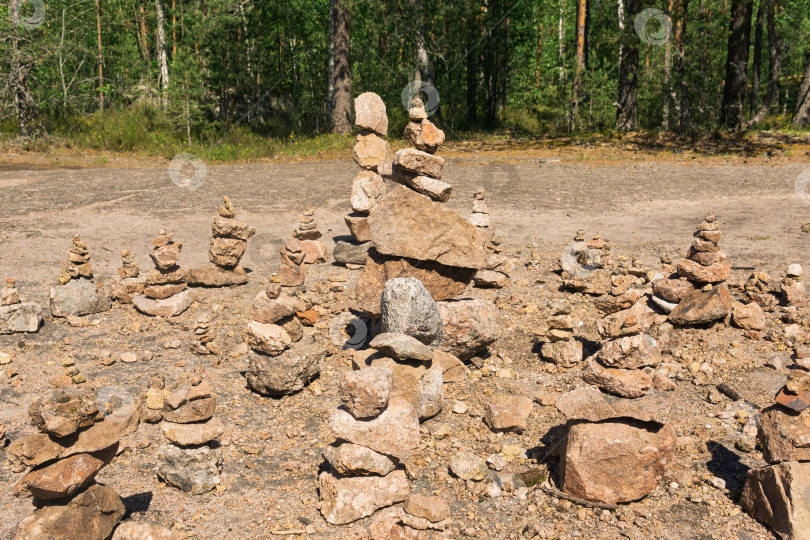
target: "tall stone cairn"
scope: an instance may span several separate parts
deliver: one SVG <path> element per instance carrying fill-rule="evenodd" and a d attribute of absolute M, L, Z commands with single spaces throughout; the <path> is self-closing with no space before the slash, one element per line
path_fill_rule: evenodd
<path fill-rule="evenodd" d="M 429 121 L 421 100 L 415 99 L 409 113 L 410 121 L 405 130 L 405 137 L 413 146 L 394 153 L 389 173 L 386 161 L 378 165 L 377 172 L 365 171 L 356 178 L 352 191 L 352 204 L 355 211 L 367 213 L 364 223 L 355 223 L 356 230 L 368 228 L 368 233 L 363 237 L 371 240 L 364 271 L 358 279 L 356 289 L 357 307 L 373 316 L 380 316 L 380 299 L 385 282 L 395 277 L 415 277 L 421 281 L 435 300 L 454 298 L 464 291 L 477 271 L 485 266 L 487 257 L 485 247 L 486 235 L 456 212 L 444 206 L 452 191 L 452 186 L 441 180 L 445 160 L 435 155 L 444 141 L 444 133 Z M 384 107 L 378 97 L 359 99 L 355 103 L 360 126 L 386 124 Z M 361 112 L 367 110 L 366 101 L 378 102 L 375 122 L 368 122 Z M 392 189 L 384 190 L 383 176 L 396 184 Z"/>
<path fill-rule="evenodd" d="M 208 251 L 209 259 L 214 266 L 196 268 L 189 271 L 188 278 L 189 285 L 196 286 L 218 287 L 240 285 L 247 283 L 248 277 L 246 272 L 238 265 L 247 250 L 249 239 L 256 234 L 256 229 L 236 218 L 236 213 L 233 203 L 228 197 L 224 196 L 222 205 L 218 207 L 218 214 L 212 225 L 212 236 Z"/>
<path fill-rule="evenodd" d="M 133 303 L 137 310 L 147 315 L 167 317 L 175 316 L 184 312 L 194 300 L 194 295 L 187 287 L 187 272 L 178 265 L 182 244 L 173 241 L 173 235 L 162 228 L 152 242 L 153 246 L 150 255 L 155 267 L 146 277 L 144 290 L 143 294 L 133 297 Z"/>

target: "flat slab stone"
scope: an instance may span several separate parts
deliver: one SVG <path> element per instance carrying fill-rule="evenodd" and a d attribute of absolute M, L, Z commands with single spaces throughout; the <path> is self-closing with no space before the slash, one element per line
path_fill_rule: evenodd
<path fill-rule="evenodd" d="M 482 268 L 486 264 L 485 239 L 469 221 L 444 205 L 403 186 L 394 186 L 378 203 L 369 215 L 369 226 L 375 249 L 382 254 L 408 258 L 424 261 L 434 261 L 447 266 L 476 269 Z"/>
<path fill-rule="evenodd" d="M 188 284 L 191 286 L 214 287 L 222 287 L 243 285 L 248 282 L 248 275 L 240 266 L 233 269 L 226 269 L 215 266 L 205 266 L 192 269 L 188 272 Z"/>
<path fill-rule="evenodd" d="M 187 289 L 184 291 L 167 299 L 159 300 L 150 299 L 142 294 L 133 298 L 133 303 L 137 310 L 145 314 L 153 316 L 170 317 L 176 316 L 184 312 L 193 302 L 195 298 L 192 291 Z"/>
<path fill-rule="evenodd" d="M 342 478 L 335 476 L 329 472 L 323 472 L 319 477 L 319 482 L 321 501 L 321 512 L 327 522 L 337 525 L 343 525 L 371 515 L 379 509 L 405 500 L 410 493 L 410 486 L 404 470 L 396 470 L 385 476 L 352 477 Z"/>
<path fill-rule="evenodd" d="M 99 313 L 110 309 L 112 301 L 110 297 L 99 291 L 95 283 L 85 279 L 73 279 L 66 284 L 53 287 L 50 293 L 50 303 L 51 311 L 54 317 L 81 316 Z"/>
<path fill-rule="evenodd" d="M 0 334 L 6 334 L 26 332 L 30 333 L 37 332 L 42 324 L 42 308 L 40 304 L 29 302 L 5 306 L 0 306 Z"/>
<path fill-rule="evenodd" d="M 655 392 L 636 399 L 627 399 L 618 397 L 602 392 L 598 388 L 591 386 L 586 386 L 564 394 L 557 399 L 556 408 L 570 420 L 585 420 L 591 422 L 622 418 L 631 418 L 639 421 L 664 423 L 671 411 L 672 401 L 665 393 Z"/>

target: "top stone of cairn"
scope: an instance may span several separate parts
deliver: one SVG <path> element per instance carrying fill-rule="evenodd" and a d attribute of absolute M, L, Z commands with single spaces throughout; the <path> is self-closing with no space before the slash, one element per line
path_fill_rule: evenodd
<path fill-rule="evenodd" d="M 356 117 L 355 121 L 356 125 L 362 129 L 371 131 L 383 136 L 387 136 L 388 122 L 386 107 L 380 96 L 372 92 L 366 92 L 355 98 L 355 113 Z"/>

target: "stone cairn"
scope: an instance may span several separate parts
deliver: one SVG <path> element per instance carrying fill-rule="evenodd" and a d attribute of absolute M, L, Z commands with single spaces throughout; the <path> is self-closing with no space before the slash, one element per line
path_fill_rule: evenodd
<path fill-rule="evenodd" d="M 552 315 L 547 321 L 547 329 L 539 334 L 546 341 L 542 344 L 540 353 L 543 359 L 564 368 L 569 368 L 577 365 L 583 360 L 583 349 L 582 342 L 574 338 L 575 321 L 571 315 L 571 305 L 567 302 L 562 304 L 553 311 Z"/>
<path fill-rule="evenodd" d="M 808 520 L 807 494 L 810 489 L 810 447 L 807 443 L 810 438 L 810 424 L 808 408 L 810 404 L 810 373 L 800 364 L 791 373 L 784 387 L 777 393 L 774 404 L 761 411 L 758 436 L 764 460 L 769 464 L 765 467 L 749 469 L 740 502 L 743 508 L 755 519 L 769 526 L 781 538 L 797 539 L 806 537 Z"/>
<path fill-rule="evenodd" d="M 803 268 L 799 263 L 790 264 L 786 269 L 786 275 L 780 286 L 780 291 L 782 303 L 786 306 L 791 307 L 803 307 L 807 305 L 806 292 L 805 286 L 802 280 Z"/>
<path fill-rule="evenodd" d="M 304 264 L 305 255 L 302 242 L 296 238 L 292 238 L 279 249 L 281 261 L 278 273 L 278 281 L 282 287 L 297 287 L 303 285 L 306 279 L 306 268 Z"/>
<path fill-rule="evenodd" d="M 82 538 L 90 540 L 103 540 L 109 537 L 125 512 L 124 503 L 115 491 L 94 481 L 95 477 L 115 457 L 121 438 L 136 431 L 140 421 L 141 401 L 120 402 L 118 407 L 98 402 L 94 393 L 85 390 L 62 388 L 34 401 L 27 412 L 40 432 L 12 441 L 7 450 L 7 457 L 17 472 L 33 467 L 14 488 L 15 496 L 33 495 L 37 510 L 21 522 L 16 538 L 20 540 L 32 538 Z"/>
<path fill-rule="evenodd" d="M 472 212 L 470 221 L 481 233 L 483 237 L 487 239 L 486 246 L 487 258 L 485 266 L 474 275 L 474 285 L 481 288 L 504 288 L 510 284 L 509 274 L 515 267 L 503 254 L 503 249 L 500 239 L 496 238 L 491 228 L 490 214 L 485 200 L 484 187 L 478 187 L 474 194 Z"/>
<path fill-rule="evenodd" d="M 584 230 L 578 230 L 573 242 L 566 247 L 559 261 L 564 288 L 569 291 L 592 295 L 604 295 L 610 290 L 610 283 L 611 269 L 605 268 L 604 259 L 610 250 L 610 244 L 599 235 L 595 235 L 590 241 L 585 241 Z"/>
<path fill-rule="evenodd" d="M 487 258 L 485 247 L 486 237 L 466 219 L 444 205 L 450 196 L 453 187 L 441 180 L 444 160 L 434 154 L 444 141 L 444 134 L 427 119 L 427 114 L 418 100 L 409 111 L 410 122 L 405 130 L 405 136 L 415 147 L 402 149 L 394 155 L 390 175 L 383 173 L 397 185 L 383 194 L 381 189 L 370 190 L 374 197 L 368 197 L 367 223 L 373 248 L 369 249 L 364 271 L 358 279 L 356 288 L 357 308 L 375 317 L 379 317 L 381 293 L 385 282 L 395 277 L 414 277 L 421 281 L 436 301 L 454 298 L 464 291 L 477 271 L 485 266 Z M 354 102 L 359 125 L 388 125 L 384 107 L 379 96 L 363 94 Z M 372 108 L 367 105 L 372 102 L 379 104 Z M 356 185 L 368 180 L 357 180 Z M 353 196 L 359 191 L 353 188 Z"/>
<path fill-rule="evenodd" d="M 140 271 L 139 266 L 130 250 L 125 249 L 121 252 L 122 266 L 119 270 L 118 274 L 121 279 L 130 279 L 139 277 Z"/>
<path fill-rule="evenodd" d="M 114 300 L 124 304 L 131 304 L 133 297 L 143 293 L 145 285 L 144 280 L 140 278 L 140 270 L 139 266 L 130 250 L 124 249 L 121 253 L 122 266 L 119 268 L 117 278 L 113 281 L 111 295 Z"/>
<path fill-rule="evenodd" d="M 298 316 L 305 317 L 310 306 L 299 298 L 283 292 L 280 284 L 271 282 L 266 291 L 259 293 L 254 302 L 245 336 L 249 349 L 246 375 L 248 385 L 259 394 L 278 396 L 291 394 L 300 391 L 320 372 L 322 362 L 326 355 L 325 351 L 315 341 L 313 329 L 303 327 Z"/>
<path fill-rule="evenodd" d="M 666 419 L 671 408 L 671 401 L 659 392 L 650 393 L 654 379 L 644 370 L 650 370 L 661 362 L 661 356 L 654 339 L 642 331 L 654 321 L 652 311 L 642 301 L 627 309 L 615 312 L 598 321 L 597 328 L 601 336 L 608 339 L 594 356 L 589 358 L 581 376 L 583 381 L 593 386 L 582 387 L 560 397 L 556 406 L 568 419 L 568 433 L 560 463 L 560 480 L 563 491 L 581 498 L 612 504 L 640 499 L 655 489 L 673 458 L 677 436 Z"/>
<path fill-rule="evenodd" d="M 56 317 L 83 316 L 105 311 L 111 308 L 111 298 L 106 294 L 100 291 L 96 285 L 92 282 L 93 274 L 92 266 L 90 261 L 91 257 L 87 244 L 77 234 L 73 239 L 66 259 L 63 263 L 61 273 L 58 279 L 58 285 L 52 288 L 50 294 L 50 304 L 52 315 Z"/>
<path fill-rule="evenodd" d="M 193 494 L 201 494 L 215 488 L 220 482 L 219 474 L 222 469 L 222 452 L 215 440 L 224 433 L 224 426 L 219 418 L 214 418 L 217 400 L 208 383 L 196 378 L 189 387 L 179 389 L 166 396 L 164 401 L 163 420 L 161 424 L 162 431 L 171 444 L 163 444 L 157 451 L 158 474 L 167 484 Z"/>
<path fill-rule="evenodd" d="M 307 206 L 299 218 L 299 224 L 293 233 L 293 237 L 301 242 L 304 255 L 303 264 L 313 264 L 326 263 L 328 256 L 328 250 L 325 243 L 320 240 L 322 234 L 318 228 L 318 224 L 314 216 L 315 212 L 311 206 Z"/>
<path fill-rule="evenodd" d="M 330 425 L 337 441 L 323 451 L 327 467 L 319 476 L 321 511 L 328 523 L 346 524 L 371 515 L 379 509 L 404 501 L 406 505 L 386 512 L 377 517 L 371 527 L 376 533 L 373 537 L 390 537 L 381 530 L 391 531 L 394 527 L 444 530 L 450 515 L 446 503 L 437 497 L 425 501 L 411 494 L 403 463 L 419 448 L 420 434 L 419 421 L 437 415 L 442 407 L 442 353 L 433 349 L 442 341 L 443 325 L 439 307 L 421 283 L 415 278 L 396 278 L 386 282 L 382 297 L 382 332 L 371 341 L 372 350 L 355 351 L 354 371 L 344 373 L 339 384 L 339 394 L 343 405 L 331 416 Z M 419 501 L 445 505 L 446 512 L 425 513 L 417 508 Z"/>
<path fill-rule="evenodd" d="M 357 269 L 365 264 L 368 252 L 371 247 L 371 235 L 368 224 L 368 215 L 386 190 L 382 175 L 391 176 L 392 159 L 388 142 L 383 138 L 387 136 L 388 122 L 385 104 L 376 93 L 366 92 L 355 99 L 356 126 L 362 131 L 357 135 L 357 142 L 353 149 L 353 159 L 362 169 L 353 180 L 350 200 L 353 212 L 344 218 L 353 238 L 352 242 L 341 241 L 336 243 L 334 251 L 335 261 Z"/>
<path fill-rule="evenodd" d="M 705 324 L 725 319 L 731 314 L 732 305 L 726 280 L 730 277 L 731 263 L 726 262 L 726 255 L 720 250 L 719 241 L 723 235 L 713 214 L 708 213 L 694 234 L 695 238 L 686 257 L 677 263 L 677 274 L 667 279 L 656 280 L 653 284 L 653 295 L 659 299 L 655 302 L 665 311 L 669 311 L 669 319 L 673 324 L 684 326 Z"/>
<path fill-rule="evenodd" d="M 209 315 L 205 314 L 199 317 L 195 323 L 194 330 L 194 342 L 189 346 L 192 353 L 202 356 L 209 355 L 219 355 L 221 351 L 214 341 L 215 339 L 210 330 L 211 324 L 211 319 Z"/>
<path fill-rule="evenodd" d="M 41 307 L 39 304 L 31 302 L 22 302 L 14 279 L 8 278 L 0 292 L 0 334 L 7 334 L 23 332 L 37 332 L 42 324 Z"/>
<path fill-rule="evenodd" d="M 228 197 L 223 196 L 223 205 L 218 207 L 218 215 L 214 220 L 212 226 L 212 236 L 208 252 L 209 260 L 214 266 L 208 266 L 191 269 L 188 274 L 188 285 L 193 286 L 218 287 L 242 285 L 248 282 L 248 275 L 238 264 L 248 248 L 248 240 L 256 233 L 256 229 L 236 218 L 236 212 L 232 202 Z"/>
<path fill-rule="evenodd" d="M 187 272 L 177 265 L 183 245 L 173 241 L 173 235 L 163 228 L 152 241 L 154 247 L 150 253 L 155 268 L 146 276 L 144 294 L 133 297 L 133 303 L 138 311 L 151 316 L 169 317 L 178 315 L 184 312 L 194 300 L 194 295 L 187 287 Z"/>

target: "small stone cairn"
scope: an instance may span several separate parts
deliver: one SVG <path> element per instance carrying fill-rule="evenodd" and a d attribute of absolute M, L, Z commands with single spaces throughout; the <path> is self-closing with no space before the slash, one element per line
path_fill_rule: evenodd
<path fill-rule="evenodd" d="M 181 388 L 166 396 L 164 402 L 163 420 L 161 424 L 162 431 L 171 444 L 163 444 L 157 451 L 158 474 L 167 484 L 193 494 L 202 494 L 215 488 L 220 482 L 219 474 L 222 469 L 222 452 L 215 440 L 224 433 L 224 427 L 220 419 L 214 418 L 217 402 L 209 384 L 197 378 L 189 387 Z"/>
<path fill-rule="evenodd" d="M 150 255 L 156 268 L 146 276 L 144 293 L 133 298 L 133 303 L 138 311 L 151 316 L 171 317 L 183 313 L 194 300 L 194 295 L 187 287 L 187 272 L 177 265 L 183 245 L 173 241 L 173 235 L 164 229 L 153 240 L 153 248 Z"/>
<path fill-rule="evenodd" d="M 39 303 L 27 302 L 22 302 L 14 279 L 8 278 L 0 291 L 0 334 L 6 334 L 26 332 L 37 332 L 42 324 L 42 309 Z"/>
<path fill-rule="evenodd" d="M 242 285 L 248 282 L 248 275 L 238 264 L 248 248 L 248 240 L 256 234 L 256 229 L 236 218 L 236 213 L 233 203 L 228 197 L 223 196 L 223 205 L 218 207 L 218 215 L 212 225 L 212 236 L 208 252 L 210 262 L 215 266 L 195 268 L 189 271 L 188 284 L 192 286 L 220 287 Z"/>
<path fill-rule="evenodd" d="M 99 289 L 93 281 L 93 269 L 90 261 L 91 257 L 87 244 L 76 234 L 73 239 L 66 259 L 63 263 L 57 286 L 52 288 L 50 294 L 50 302 L 51 312 L 54 317 L 82 316 L 99 313 L 111 308 L 111 298 Z"/>
<path fill-rule="evenodd" d="M 121 498 L 110 488 L 95 482 L 96 475 L 115 458 L 121 438 L 136 431 L 140 421 L 141 401 L 124 402 L 119 391 L 114 398 L 115 404 L 97 402 L 97 396 L 86 390 L 62 388 L 34 401 L 27 412 L 40 432 L 12 441 L 6 454 L 14 469 L 20 472 L 28 467 L 33 467 L 13 489 L 17 496 L 33 495 L 37 510 L 21 522 L 16 538 L 20 540 L 35 538 L 80 538 L 92 540 L 103 540 L 109 537 L 126 511 Z"/>

